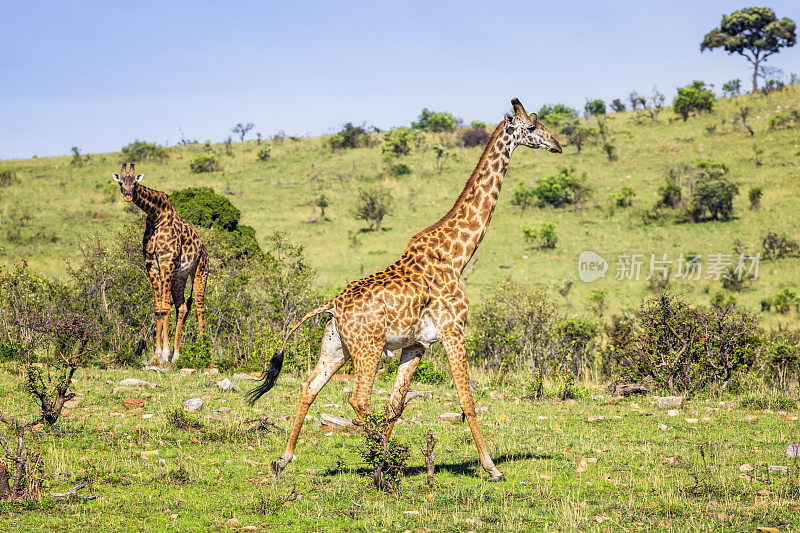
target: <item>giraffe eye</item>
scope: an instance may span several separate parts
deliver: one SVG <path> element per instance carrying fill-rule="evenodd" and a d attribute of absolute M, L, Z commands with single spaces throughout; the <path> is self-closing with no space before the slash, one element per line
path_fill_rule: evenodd
<path fill-rule="evenodd" d="M 528 126 L 527 129 L 528 132 L 531 133 L 535 131 L 536 127 L 532 125 L 533 126 Z"/>

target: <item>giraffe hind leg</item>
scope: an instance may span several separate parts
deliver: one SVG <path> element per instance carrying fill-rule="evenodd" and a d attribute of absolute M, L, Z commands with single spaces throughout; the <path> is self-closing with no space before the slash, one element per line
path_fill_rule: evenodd
<path fill-rule="evenodd" d="M 401 415 L 405 405 L 405 398 L 410 386 L 412 377 L 418 366 L 426 350 L 421 346 L 411 346 L 402 349 L 399 365 L 393 389 L 389 401 L 386 406 L 386 414 L 390 422 L 387 428 L 387 436 L 391 433 L 396 419 Z"/>
<path fill-rule="evenodd" d="M 171 362 L 176 364 L 180 356 L 180 347 L 182 335 L 182 331 L 185 319 L 188 313 L 188 306 L 185 300 L 185 295 L 184 295 L 186 280 L 185 278 L 181 279 L 176 277 L 173 282 L 172 291 L 172 297 L 175 308 L 176 320 L 174 346 Z"/>

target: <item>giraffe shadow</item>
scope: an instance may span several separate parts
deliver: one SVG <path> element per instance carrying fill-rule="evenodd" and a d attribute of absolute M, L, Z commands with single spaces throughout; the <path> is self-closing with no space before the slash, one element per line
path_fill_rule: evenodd
<path fill-rule="evenodd" d="M 446 471 L 454 475 L 472 477 L 479 474 L 481 468 L 480 463 L 477 457 L 477 458 L 454 462 L 435 462 L 435 468 L 436 472 Z M 505 463 L 513 463 L 526 460 L 544 460 L 553 458 L 552 454 L 524 452 L 525 453 L 502 454 L 493 459 L 495 466 L 499 466 Z M 426 474 L 426 467 L 423 465 L 408 466 L 404 471 L 406 476 L 412 476 Z M 327 477 L 332 477 L 340 473 L 340 469 L 335 466 L 329 468 L 321 474 Z M 367 475 L 373 472 L 365 466 L 360 466 L 352 471 L 360 475 Z"/>

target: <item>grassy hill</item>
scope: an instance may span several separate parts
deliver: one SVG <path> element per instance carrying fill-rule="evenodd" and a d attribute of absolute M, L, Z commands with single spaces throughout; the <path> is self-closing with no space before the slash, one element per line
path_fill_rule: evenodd
<path fill-rule="evenodd" d="M 562 156 L 520 148 L 515 152 L 492 224 L 480 250 L 479 259 L 466 285 L 471 302 L 480 302 L 480 293 L 506 277 L 554 293 L 571 281 L 575 283 L 561 304 L 583 313 L 586 296 L 595 289 L 606 290 L 611 314 L 636 304 L 649 293 L 647 277 L 650 254 L 675 260 L 682 254 L 732 254 L 736 240 L 747 255 L 761 252 L 761 239 L 767 230 L 786 232 L 791 239 L 800 240 L 800 148 L 800 127 L 769 129 L 769 118 L 782 109 L 800 109 L 800 86 L 767 95 L 749 95 L 718 101 L 713 112 L 683 122 L 667 107 L 656 122 L 632 112 L 609 115 L 608 125 L 620 157 L 610 162 L 599 144 L 584 146 L 582 151 L 567 145 Z M 449 209 L 475 165 L 482 148 L 459 149 L 456 134 L 428 134 L 427 146 L 442 141 L 454 155 L 438 174 L 433 150 L 416 150 L 401 160 L 412 169 L 411 175 L 393 176 L 387 169 L 377 136 L 371 147 L 332 152 L 325 137 L 263 141 L 271 147 L 271 160 L 259 161 L 256 141 L 232 144 L 230 156 L 223 145 L 211 146 L 221 159 L 223 171 L 193 175 L 188 162 L 204 145 L 173 147 L 166 163 L 142 162 L 136 165 L 148 186 L 169 192 L 192 186 L 209 186 L 228 197 L 243 212 L 242 223 L 253 226 L 262 242 L 274 230 L 286 231 L 294 241 L 304 243 L 309 263 L 318 270 L 317 286 L 324 291 L 336 291 L 353 279 L 385 267 L 401 253 L 410 235 L 441 217 Z M 73 166 L 70 157 L 11 160 L 0 164 L 16 173 L 16 182 L 0 189 L 0 266 L 23 259 L 46 274 L 57 276 L 76 255 L 78 242 L 94 233 L 110 238 L 139 215 L 122 198 L 111 176 L 125 159 L 121 153 L 92 154 L 87 165 Z M 740 185 L 731 221 L 681 224 L 670 222 L 645 224 L 638 212 L 654 205 L 666 165 L 701 158 L 720 160 L 730 167 L 730 177 Z M 520 183 L 529 185 L 569 164 L 579 175 L 585 173 L 592 197 L 581 209 L 519 208 L 511 205 L 512 190 Z M 798 257 L 761 262 L 759 279 L 733 295 L 737 301 L 757 311 L 762 299 L 797 284 Z M 394 214 L 384 220 L 384 232 L 363 232 L 365 224 L 351 215 L 359 190 L 379 183 L 391 191 L 395 200 Z M 584 249 L 599 253 L 610 263 L 605 278 L 588 284 L 578 280 L 577 258 Z M 554 222 L 559 242 L 554 250 L 530 250 L 523 237 L 522 227 Z M 708 302 L 723 286 L 716 280 L 673 280 L 670 287 L 696 301 Z M 614 280 L 618 255 L 645 254 L 640 281 Z M 613 208 L 612 196 L 624 186 L 636 191 L 631 208 Z M 750 106 L 753 136 L 731 120 L 740 105 Z M 329 199 L 325 222 L 305 223 L 317 214 L 312 201 L 322 193 Z M 757 185 L 764 189 L 760 211 L 749 210 L 748 190 Z M 792 319 L 794 315 L 764 314 L 763 321 L 773 325 Z M 528 101 L 529 112 L 541 103 Z"/>

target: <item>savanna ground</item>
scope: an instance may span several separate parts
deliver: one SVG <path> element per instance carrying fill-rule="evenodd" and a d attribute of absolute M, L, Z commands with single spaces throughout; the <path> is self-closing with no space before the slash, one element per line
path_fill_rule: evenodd
<path fill-rule="evenodd" d="M 794 531 L 800 527 L 800 462 L 786 458 L 786 444 L 800 440 L 796 404 L 755 404 L 772 407 L 756 411 L 746 397 L 720 396 L 699 397 L 687 402 L 675 417 L 658 408 L 653 397 L 620 398 L 594 386 L 580 400 L 525 401 L 523 384 L 494 385 L 478 372 L 476 405 L 489 408 L 478 417 L 493 457 L 507 481 L 492 484 L 479 465 L 466 423 L 438 421 L 440 413 L 461 411 L 451 382 L 438 386 L 415 384 L 414 390 L 431 390 L 432 397 L 412 399 L 393 435 L 412 451 L 399 493 L 392 495 L 374 489 L 360 453 L 362 435 L 319 429 L 320 413 L 353 416 L 345 397 L 346 379 L 332 381 L 317 399 L 304 426 L 297 457 L 275 482 L 268 466 L 282 451 L 286 435 L 249 429 L 266 413 L 276 426 L 288 429 L 295 407 L 299 380 L 287 374 L 254 409 L 246 406 L 241 393 L 255 382 L 233 377 L 240 392 L 223 392 L 213 383 L 225 376 L 199 373 L 184 377 L 174 370 L 162 372 L 94 368 L 80 371 L 74 384 L 79 400 L 51 430 L 41 430 L 39 444 L 44 453 L 45 491 L 62 492 L 81 482 L 89 486 L 81 492 L 97 499 L 2 507 L 2 525 L 8 531 L 128 531 L 161 530 L 199 531 L 239 529 L 249 526 L 268 531 L 505 531 L 752 530 L 762 526 Z M 6 363 L 0 376 L 3 413 L 33 412 L 14 374 L 15 363 Z M 421 445 L 429 428 L 437 435 L 435 486 L 428 490 Z M 206 400 L 199 414 L 187 414 L 203 427 L 179 427 L 169 417 L 193 396 Z M 120 379 L 134 376 L 158 384 L 154 387 L 112 394 Z M 122 406 L 125 398 L 144 398 L 144 408 L 130 410 Z M 390 390 L 392 384 L 381 375 L 375 390 Z M 387 397 L 374 394 L 372 407 L 379 408 Z"/>

